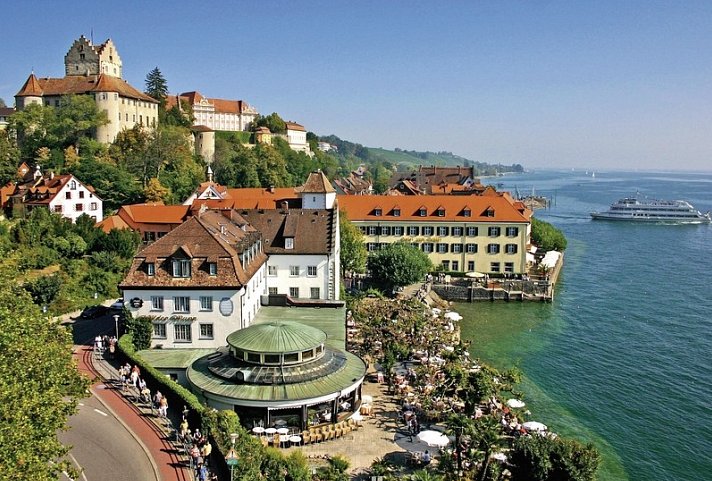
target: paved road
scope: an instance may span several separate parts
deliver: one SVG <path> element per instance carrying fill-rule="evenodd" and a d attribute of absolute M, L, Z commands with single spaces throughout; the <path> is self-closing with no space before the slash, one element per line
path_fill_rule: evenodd
<path fill-rule="evenodd" d="M 82 400 L 78 413 L 69 420 L 70 430 L 59 434 L 59 438 L 62 442 L 73 446 L 69 458 L 84 470 L 79 480 L 88 481 L 101 480 L 130 481 L 155 479 L 154 471 L 144 450 L 130 433 L 96 397 L 93 395 Z M 97 384 L 93 389 L 102 389 L 104 384 Z"/>

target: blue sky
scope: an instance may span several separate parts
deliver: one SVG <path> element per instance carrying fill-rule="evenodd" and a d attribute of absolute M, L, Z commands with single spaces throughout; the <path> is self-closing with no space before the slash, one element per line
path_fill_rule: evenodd
<path fill-rule="evenodd" d="M 63 56 L 78 35 L 93 33 L 96 44 L 112 37 L 124 64 L 124 78 L 141 89 L 147 72 L 158 65 L 174 93 L 196 89 L 206 96 L 246 100 L 264 114 L 276 111 L 286 119 L 298 121 L 319 135 L 332 134 L 373 147 L 450 151 L 477 161 L 524 164 L 528 168 L 542 168 L 712 170 L 712 2 L 607 1 L 475 2 L 362 1 L 300 2 L 52 2 L 23 1 L 5 5 L 0 60 L 0 96 L 9 104 L 33 67 L 38 76 L 63 76 Z"/>

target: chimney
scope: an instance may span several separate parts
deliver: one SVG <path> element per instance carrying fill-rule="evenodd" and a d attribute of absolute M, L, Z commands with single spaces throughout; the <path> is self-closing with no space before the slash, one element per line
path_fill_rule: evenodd
<path fill-rule="evenodd" d="M 288 202 L 286 201 L 282 201 L 280 205 L 282 210 L 287 211 L 289 210 Z"/>
<path fill-rule="evenodd" d="M 274 185 L 270 185 L 268 189 L 268 192 L 273 193 L 275 192 L 275 187 Z"/>

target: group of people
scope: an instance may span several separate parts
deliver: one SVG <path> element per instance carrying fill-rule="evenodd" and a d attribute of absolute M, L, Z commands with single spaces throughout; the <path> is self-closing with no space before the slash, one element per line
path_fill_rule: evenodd
<path fill-rule="evenodd" d="M 185 447 L 191 458 L 191 466 L 196 472 L 196 479 L 199 481 L 205 481 L 217 479 L 216 475 L 210 473 L 208 466 L 209 460 L 212 450 L 212 446 L 208 439 L 196 428 L 192 434 L 187 421 L 187 419 L 183 418 L 180 433 L 182 439 Z"/>
<path fill-rule="evenodd" d="M 94 340 L 94 350 L 99 353 L 104 353 L 102 352 L 108 351 L 110 358 L 113 358 L 116 348 L 117 338 L 114 336 L 102 335 L 97 335 Z"/>

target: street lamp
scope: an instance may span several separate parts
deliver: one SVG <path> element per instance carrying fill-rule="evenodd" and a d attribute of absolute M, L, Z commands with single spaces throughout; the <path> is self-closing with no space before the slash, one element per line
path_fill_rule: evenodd
<path fill-rule="evenodd" d="M 234 481 L 234 466 L 238 464 L 238 458 L 237 454 L 235 450 L 235 443 L 239 436 L 237 433 L 231 433 L 230 438 L 232 446 L 231 448 L 225 457 L 226 462 L 230 467 L 230 481 Z"/>
<path fill-rule="evenodd" d="M 116 338 L 117 340 L 119 337 L 119 330 L 118 325 L 119 315 L 114 314 L 113 317 L 115 322 L 115 326 Z"/>

